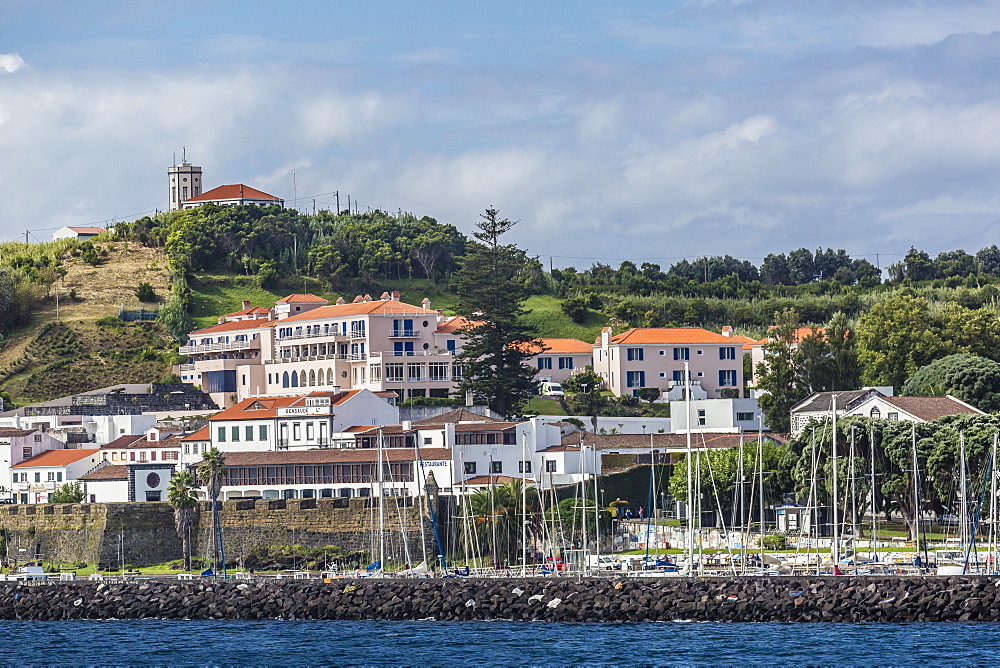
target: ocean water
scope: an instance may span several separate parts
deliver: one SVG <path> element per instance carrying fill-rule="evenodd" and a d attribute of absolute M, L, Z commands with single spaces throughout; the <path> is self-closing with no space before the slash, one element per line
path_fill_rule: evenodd
<path fill-rule="evenodd" d="M 358 622 L 254 621 L 127 621 L 0 622 L 0 662 L 6 665 L 497 665 L 694 665 L 745 664 L 787 665 L 816 664 L 889 665 L 994 665 L 1000 663 L 1000 625 L 951 623 L 871 624 L 807 624 L 677 623 L 601 624 L 482 622 Z"/>

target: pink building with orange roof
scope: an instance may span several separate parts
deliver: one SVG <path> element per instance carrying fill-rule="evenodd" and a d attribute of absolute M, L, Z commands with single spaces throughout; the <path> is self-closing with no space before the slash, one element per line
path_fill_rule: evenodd
<path fill-rule="evenodd" d="M 696 327 L 679 328 L 635 328 L 613 337 L 610 327 L 605 328 L 593 348 L 594 367 L 604 380 L 607 388 L 616 395 L 630 394 L 635 395 L 639 389 L 646 387 L 660 389 L 661 398 L 678 399 L 682 397 L 685 384 L 684 369 L 687 362 L 690 372 L 692 398 L 720 398 L 728 394 L 740 395 L 743 387 L 743 343 L 727 336 Z"/>

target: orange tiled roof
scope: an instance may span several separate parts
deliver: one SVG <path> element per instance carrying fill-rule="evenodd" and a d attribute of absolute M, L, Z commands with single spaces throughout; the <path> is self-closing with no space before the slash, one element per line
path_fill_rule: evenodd
<path fill-rule="evenodd" d="M 276 301 L 276 303 L 321 303 L 328 304 L 330 300 L 318 296 L 310 293 L 306 293 L 304 294 L 292 294 Z"/>
<path fill-rule="evenodd" d="M 101 451 L 98 449 L 61 449 L 47 451 L 14 465 L 14 467 L 37 467 L 64 466 L 94 455 Z"/>
<path fill-rule="evenodd" d="M 261 307 L 251 307 L 235 312 L 227 314 L 225 317 L 234 317 L 246 315 L 265 315 L 269 313 L 270 309 L 266 307 Z"/>
<path fill-rule="evenodd" d="M 458 330 L 475 323 L 462 316 L 453 316 L 446 319 L 440 323 L 434 333 L 443 334 L 449 334 L 454 333 Z"/>
<path fill-rule="evenodd" d="M 567 338 L 544 338 L 539 340 L 542 342 L 544 350 L 538 349 L 533 350 L 533 352 L 558 353 L 565 353 L 569 354 L 578 353 L 582 353 L 593 354 L 593 345 L 577 339 Z"/>
<path fill-rule="evenodd" d="M 181 438 L 180 440 L 188 442 L 195 441 L 211 441 L 209 426 L 205 426 L 188 435 Z"/>
<path fill-rule="evenodd" d="M 66 228 L 80 234 L 99 234 L 107 231 L 103 228 L 97 227 L 82 226 L 84 227 L 71 227 Z"/>
<path fill-rule="evenodd" d="M 323 306 L 279 321 L 285 323 L 292 321 L 303 321 L 369 314 L 380 315 L 417 315 L 438 316 L 437 312 L 401 302 L 389 300 L 379 300 L 375 301 L 352 303 L 348 304 Z"/>
<path fill-rule="evenodd" d="M 685 327 L 683 328 L 634 328 L 616 336 L 611 339 L 612 344 L 722 344 L 734 342 L 731 338 L 698 327 Z"/>
<path fill-rule="evenodd" d="M 276 320 L 258 319 L 236 321 L 226 322 L 191 332 L 189 335 L 189 339 L 197 335 L 214 333 L 256 329 L 269 326 L 275 324 Z"/>
<path fill-rule="evenodd" d="M 360 392 L 360 390 L 350 390 L 341 392 L 313 392 L 303 396 L 253 397 L 245 399 L 233 406 L 218 413 L 209 419 L 213 421 L 225 421 L 249 419 L 265 419 L 277 417 L 277 409 L 299 405 L 305 406 L 307 397 L 330 397 L 333 406 L 341 405 L 352 397 Z"/>
<path fill-rule="evenodd" d="M 215 188 L 184 201 L 191 202 L 238 199 L 271 200 L 276 202 L 281 200 L 279 198 L 243 184 L 227 184 Z"/>

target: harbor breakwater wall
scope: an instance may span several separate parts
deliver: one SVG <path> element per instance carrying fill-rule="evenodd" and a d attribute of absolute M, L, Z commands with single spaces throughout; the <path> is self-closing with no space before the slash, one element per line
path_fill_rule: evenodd
<path fill-rule="evenodd" d="M 140 567 L 182 558 L 182 543 L 176 532 L 173 509 L 167 503 L 144 502 L 138 503 L 14 505 L 0 507 L 0 527 L 10 558 L 69 564 L 98 564 L 101 569 L 117 569 L 123 564 Z M 377 509 L 370 507 L 372 499 L 231 500 L 220 504 L 220 518 L 228 562 L 235 564 L 258 548 L 273 545 L 299 545 L 307 547 L 337 546 L 346 552 L 370 549 L 374 528 L 377 524 Z M 421 537 L 419 512 L 415 507 L 396 506 L 396 499 L 388 499 L 384 517 L 388 550 L 398 552 L 404 530 L 411 549 L 419 551 Z M 210 503 L 204 502 L 198 504 L 197 525 L 192 534 L 194 555 L 208 558 L 212 552 L 212 516 Z"/>
<path fill-rule="evenodd" d="M 179 619 L 454 620 L 502 620 L 587 622 L 698 621 L 769 622 L 823 622 L 1000 621 L 1000 588 L 995 577 L 862 578 L 841 576 L 833 578 L 773 578 L 609 580 L 336 580 L 330 583 L 293 581 L 217 582 L 140 581 L 117 583 L 76 582 L 37 584 L 0 583 L 0 620 L 126 619 L 153 618 Z"/>

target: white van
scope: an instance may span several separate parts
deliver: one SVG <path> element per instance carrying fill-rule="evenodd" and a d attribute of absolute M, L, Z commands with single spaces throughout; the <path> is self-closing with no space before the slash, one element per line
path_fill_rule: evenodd
<path fill-rule="evenodd" d="M 540 393 L 542 396 L 553 397 L 564 397 L 564 391 L 559 383 L 545 381 L 540 383 Z"/>

